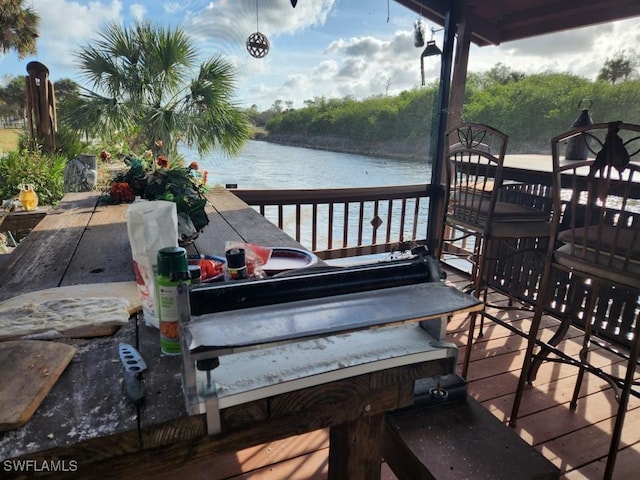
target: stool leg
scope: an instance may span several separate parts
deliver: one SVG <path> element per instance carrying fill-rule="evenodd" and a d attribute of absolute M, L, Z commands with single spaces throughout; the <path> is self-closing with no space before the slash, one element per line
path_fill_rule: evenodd
<path fill-rule="evenodd" d="M 545 259 L 543 272 L 540 284 L 539 293 L 536 301 L 536 305 L 530 328 L 527 337 L 527 346 L 513 402 L 509 423 L 510 427 L 515 427 L 522 398 L 524 389 L 531 372 L 533 356 L 533 351 L 535 347 L 542 316 L 544 315 L 547 296 L 549 295 L 549 289 L 551 277 L 551 262 L 553 247 L 551 241 Z"/>
<path fill-rule="evenodd" d="M 635 375 L 635 371 L 640 353 L 640 313 L 636 318 L 633 341 L 623 385 L 618 401 L 619 405 L 614 428 L 603 479 L 608 480 L 612 479 L 618 450 L 631 391 Z"/>
<path fill-rule="evenodd" d="M 472 350 L 473 342 L 473 336 L 475 328 L 477 312 L 470 313 L 469 321 L 470 321 L 468 333 L 468 338 L 467 343 L 465 347 L 465 352 L 462 369 L 461 376 L 465 379 L 467 378 L 470 359 Z"/>
<path fill-rule="evenodd" d="M 517 422 L 518 414 L 525 386 L 529 377 L 532 359 L 539 328 L 544 311 L 544 302 L 540 302 L 536 307 L 528 335 L 527 346 L 523 363 L 520 373 L 512 407 L 509 423 L 510 427 L 515 427 Z"/>
<path fill-rule="evenodd" d="M 547 343 L 549 345 L 555 347 L 565 338 L 573 321 L 571 317 L 568 313 L 560 319 L 560 325 L 556 331 Z M 539 368 L 552 351 L 545 346 L 541 346 L 540 350 L 533 359 L 527 380 L 530 384 L 535 381 Z M 579 305 L 581 298 L 577 293 L 578 289 L 573 282 L 571 286 L 567 308 L 567 312 L 575 312 L 581 309 Z"/>
<path fill-rule="evenodd" d="M 477 253 L 476 257 L 477 261 L 475 270 L 474 281 L 474 290 L 473 294 L 476 298 L 480 298 L 480 294 L 482 283 L 483 271 L 484 267 L 485 247 L 486 243 L 481 240 L 476 240 L 483 243 L 477 246 Z M 466 379 L 467 377 L 474 337 L 476 323 L 478 312 L 470 313 L 470 320 L 467 343 L 466 345 L 461 376 Z M 483 316 L 480 312 L 481 322 L 483 321 Z"/>
<path fill-rule="evenodd" d="M 478 273 L 480 278 L 479 287 L 482 291 L 484 305 L 487 305 L 488 295 L 488 279 L 487 279 L 491 261 L 495 261 L 495 255 L 494 251 L 496 246 L 499 242 L 499 240 L 494 238 L 488 238 L 484 241 L 482 256 L 482 267 Z M 484 315 L 481 314 L 479 334 L 478 335 L 480 339 L 484 336 Z M 480 292 L 476 296 L 480 299 Z"/>
<path fill-rule="evenodd" d="M 570 410 L 575 411 L 577 407 L 577 402 L 585 372 L 585 370 L 582 365 L 588 363 L 588 351 L 590 344 L 590 340 L 592 329 L 592 322 L 594 315 L 596 302 L 599 292 L 599 283 L 590 293 L 590 297 L 585 310 L 585 325 L 583 341 L 583 345 L 579 353 L 580 365 L 570 405 Z"/>

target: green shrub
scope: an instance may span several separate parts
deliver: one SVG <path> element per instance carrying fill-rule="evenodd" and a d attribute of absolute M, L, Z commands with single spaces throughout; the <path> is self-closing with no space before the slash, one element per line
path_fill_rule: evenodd
<path fill-rule="evenodd" d="M 89 146 L 89 142 L 83 142 L 79 133 L 71 129 L 64 125 L 59 125 L 55 134 L 55 152 L 64 155 L 67 159 L 72 159 L 85 152 Z M 29 150 L 42 150 L 42 145 L 38 145 L 29 132 L 25 131 L 19 136 L 18 145 L 18 150 L 24 151 Z"/>
<path fill-rule="evenodd" d="M 18 185 L 22 183 L 33 184 L 38 195 L 40 205 L 54 205 L 64 196 L 64 169 L 67 160 L 65 156 L 58 154 L 42 154 L 38 152 L 30 152 L 23 150 L 16 150 L 0 156 L 0 201 L 16 197 L 19 193 Z"/>
<path fill-rule="evenodd" d="M 56 148 L 56 152 L 62 154 L 69 159 L 77 158 L 81 154 L 85 152 L 90 143 L 82 141 L 78 132 L 72 130 L 64 125 L 59 125 L 55 136 Z"/>

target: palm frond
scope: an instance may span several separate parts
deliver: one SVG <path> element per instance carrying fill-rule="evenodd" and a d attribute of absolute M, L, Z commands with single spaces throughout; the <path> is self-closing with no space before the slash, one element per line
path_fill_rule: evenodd
<path fill-rule="evenodd" d="M 83 48 L 75 55 L 83 75 L 91 84 L 94 91 L 81 96 L 73 124 L 76 128 L 89 129 L 95 133 L 113 133 L 134 125 L 155 154 L 164 153 L 176 154 L 178 140 L 186 141 L 190 146 L 196 145 L 202 154 L 218 146 L 231 153 L 236 153 L 249 137 L 249 122 L 240 108 L 232 102 L 235 87 L 233 65 L 218 56 L 202 63 L 196 76 L 191 78 L 198 54 L 186 33 L 178 28 L 165 28 L 142 21 L 129 29 L 116 24 L 106 27 L 95 44 Z M 162 140 L 163 148 L 155 148 L 156 140 Z"/>

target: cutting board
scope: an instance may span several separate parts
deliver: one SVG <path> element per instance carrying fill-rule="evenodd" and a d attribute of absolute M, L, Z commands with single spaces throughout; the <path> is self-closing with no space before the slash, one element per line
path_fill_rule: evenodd
<path fill-rule="evenodd" d="M 128 311 L 130 316 L 142 309 L 141 302 L 135 282 L 113 282 L 111 283 L 101 283 L 77 285 L 53 288 L 31 292 L 17 296 L 0 303 L 0 310 L 12 308 L 18 308 L 26 304 L 76 297 L 84 298 L 95 297 L 101 298 L 108 297 L 117 297 L 126 299 L 128 303 Z M 111 335 L 120 327 L 89 324 L 85 327 L 76 328 L 65 332 L 65 336 L 76 338 L 82 338 Z"/>
<path fill-rule="evenodd" d="M 31 417 L 74 356 L 76 349 L 72 346 L 56 342 L 31 340 L 19 340 L 0 343 L 0 431 L 12 430 L 23 426 Z"/>

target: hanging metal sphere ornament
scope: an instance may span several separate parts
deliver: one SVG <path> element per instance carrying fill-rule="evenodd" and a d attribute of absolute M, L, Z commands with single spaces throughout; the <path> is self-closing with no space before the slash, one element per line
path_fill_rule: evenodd
<path fill-rule="evenodd" d="M 268 54 L 270 47 L 269 41 L 265 35 L 259 32 L 255 32 L 248 37 L 246 42 L 246 46 L 247 50 L 252 57 L 257 58 L 262 58 Z"/>

